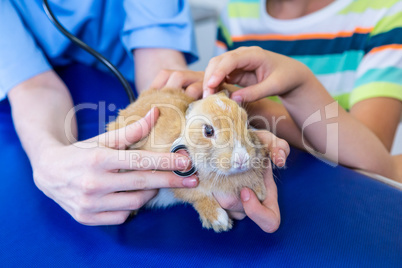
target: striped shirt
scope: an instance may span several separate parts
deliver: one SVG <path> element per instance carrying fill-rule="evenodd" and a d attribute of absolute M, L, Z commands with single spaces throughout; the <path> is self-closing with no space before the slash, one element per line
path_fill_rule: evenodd
<path fill-rule="evenodd" d="M 341 0 L 335 1 L 318 11 L 300 18 L 285 20 L 275 19 L 266 12 L 266 0 L 231 0 L 222 13 L 218 28 L 218 35 L 216 44 L 218 54 L 244 46 L 258 46 L 277 53 L 288 56 L 300 61 L 309 67 L 329 92 L 345 109 L 350 109 L 356 102 L 375 97 L 388 97 L 402 100 L 402 0 L 384 0 L 380 1 L 360 0 Z"/>

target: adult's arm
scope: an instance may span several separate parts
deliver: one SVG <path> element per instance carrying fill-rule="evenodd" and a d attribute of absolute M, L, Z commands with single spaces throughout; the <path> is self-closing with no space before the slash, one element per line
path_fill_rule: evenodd
<path fill-rule="evenodd" d="M 176 170 L 184 167 L 189 160 L 176 154 L 161 154 L 143 151 L 125 151 L 123 159 L 119 153 L 118 149 L 124 149 L 130 144 L 140 140 L 148 134 L 158 117 L 158 110 L 153 110 L 144 118 L 138 122 L 113 132 L 106 133 L 83 142 L 74 142 L 77 131 L 75 117 L 66 116 L 73 111 L 72 102 L 68 91 L 63 83 L 53 71 L 47 71 L 23 82 L 14 87 L 8 94 L 12 109 L 13 121 L 22 144 L 31 162 L 35 183 L 47 196 L 51 198 L 75 218 L 78 222 L 88 225 L 100 225 L 119 224 L 125 222 L 131 211 L 139 208 L 156 195 L 157 189 L 167 187 L 193 187 L 198 183 L 195 177 L 183 179 L 170 172 L 154 172 L 142 169 L 138 159 L 164 157 L 172 160 L 167 167 L 154 166 L 150 169 Z M 116 173 L 119 169 L 133 170 L 127 173 Z"/>
<path fill-rule="evenodd" d="M 167 1 L 155 0 L 142 1 L 132 0 L 124 0 L 124 7 L 127 14 L 123 31 L 122 40 L 127 50 L 134 55 L 135 63 L 135 72 L 137 91 L 142 91 L 149 88 L 152 81 L 161 70 L 166 69 L 185 70 L 187 64 L 197 60 L 197 51 L 194 33 L 194 27 L 189 4 L 187 0 L 171 0 Z"/>
<path fill-rule="evenodd" d="M 132 52 L 135 58 L 135 75 L 136 87 L 140 92 L 147 89 L 151 87 L 151 83 L 158 74 L 163 70 L 169 69 L 178 70 L 187 70 L 187 64 L 183 54 L 179 51 L 171 49 L 159 48 L 142 48 L 140 49 L 136 49 Z"/>
<path fill-rule="evenodd" d="M 184 180 L 169 172 L 152 172 L 143 170 L 137 161 L 129 157 L 134 152 L 126 151 L 124 160 L 119 160 L 118 149 L 124 149 L 127 144 L 139 140 L 149 132 L 158 117 L 158 111 L 154 110 L 148 116 L 136 123 L 117 131 L 95 137 L 85 142 L 76 142 L 77 128 L 71 97 L 65 85 L 51 68 L 41 50 L 20 18 L 10 1 L 0 1 L 0 34 L 8 38 L 0 38 L 0 92 L 8 97 L 11 105 L 13 121 L 20 140 L 30 160 L 36 185 L 47 195 L 59 204 L 79 222 L 90 225 L 113 224 L 122 223 L 128 216 L 131 210 L 138 208 L 155 195 L 158 188 L 165 187 L 191 187 L 197 184 L 196 178 L 192 177 Z M 172 160 L 167 169 L 179 169 L 188 160 L 175 154 L 162 155 L 141 151 L 136 156 L 148 158 L 165 157 Z M 116 173 L 118 169 L 138 170 L 127 173 Z M 151 168 L 160 169 L 156 166 Z M 138 190 L 134 192 L 125 191 Z"/>

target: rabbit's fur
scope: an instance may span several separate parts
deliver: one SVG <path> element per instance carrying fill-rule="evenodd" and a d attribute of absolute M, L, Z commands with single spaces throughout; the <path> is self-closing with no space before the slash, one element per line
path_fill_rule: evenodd
<path fill-rule="evenodd" d="M 108 131 L 121 128 L 142 118 L 154 105 L 160 109 L 160 115 L 156 124 L 147 138 L 133 145 L 128 149 L 139 149 L 160 152 L 169 152 L 174 141 L 180 138 L 179 143 L 186 146 L 190 157 L 198 172 L 199 184 L 196 188 L 161 189 L 158 195 L 149 202 L 148 206 L 164 206 L 172 204 L 178 199 L 192 204 L 199 214 L 204 228 L 212 228 L 217 232 L 229 230 L 232 226 L 232 222 L 225 210 L 221 208 L 214 196 L 219 194 L 239 196 L 241 189 L 247 187 L 253 190 L 261 201 L 265 199 L 266 191 L 263 179 L 264 170 L 269 161 L 267 151 L 253 131 L 247 128 L 247 113 L 235 102 L 228 98 L 227 94 L 221 92 L 203 99 L 195 101 L 179 89 L 169 89 L 157 90 L 151 89 L 142 93 L 136 102 L 121 110 L 117 119 L 108 125 Z M 211 126 L 214 134 L 210 137 L 205 135 L 207 126 Z"/>

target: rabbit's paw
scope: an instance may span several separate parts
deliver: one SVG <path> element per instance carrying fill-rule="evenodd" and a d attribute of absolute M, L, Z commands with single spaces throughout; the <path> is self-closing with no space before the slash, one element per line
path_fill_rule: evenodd
<path fill-rule="evenodd" d="M 211 229 L 211 228 L 216 232 L 229 231 L 232 227 L 232 221 L 225 210 L 219 207 L 220 208 L 216 208 L 216 213 L 212 213 L 214 217 L 209 218 L 203 217 L 201 217 L 202 224 L 204 228 Z"/>
<path fill-rule="evenodd" d="M 201 222 L 203 227 L 209 229 L 213 228 L 215 232 L 227 231 L 232 228 L 232 221 L 229 217 L 226 211 L 220 207 L 219 203 L 217 202 L 215 198 L 208 197 L 204 197 L 197 200 L 193 203 L 194 208 L 196 209 L 199 214 Z"/>
<path fill-rule="evenodd" d="M 266 190 L 265 185 L 261 184 L 263 185 L 258 186 L 253 189 L 257 197 L 260 201 L 264 201 L 266 197 Z"/>

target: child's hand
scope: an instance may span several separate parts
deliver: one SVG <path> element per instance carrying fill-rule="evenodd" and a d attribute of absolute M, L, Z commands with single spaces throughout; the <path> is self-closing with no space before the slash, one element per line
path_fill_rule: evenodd
<path fill-rule="evenodd" d="M 247 216 L 252 220 L 264 231 L 270 233 L 275 232 L 279 227 L 281 219 L 277 196 L 277 188 L 273 176 L 272 169 L 270 166 L 266 171 L 264 177 L 265 186 L 267 191 L 265 201 L 260 202 L 254 192 L 247 188 L 243 188 L 240 195 L 240 199 L 233 196 L 227 196 L 217 195 L 215 197 L 219 204 L 227 211 L 229 216 L 235 219 L 240 220 Z M 261 141 L 267 146 L 274 164 L 279 167 L 283 167 L 290 152 L 289 144 L 284 140 L 278 138 L 269 131 L 262 131 L 258 130 L 257 134 Z"/>
<path fill-rule="evenodd" d="M 206 69 L 204 79 L 203 89 L 204 97 L 214 93 L 219 85 L 223 82 L 231 84 L 236 84 L 246 87 L 233 93 L 231 98 L 238 102 L 244 101 L 251 102 L 267 96 L 278 95 L 283 95 L 300 86 L 306 81 L 306 79 L 313 76 L 307 67 L 301 63 L 288 57 L 264 50 L 258 47 L 242 47 L 211 59 Z"/>

